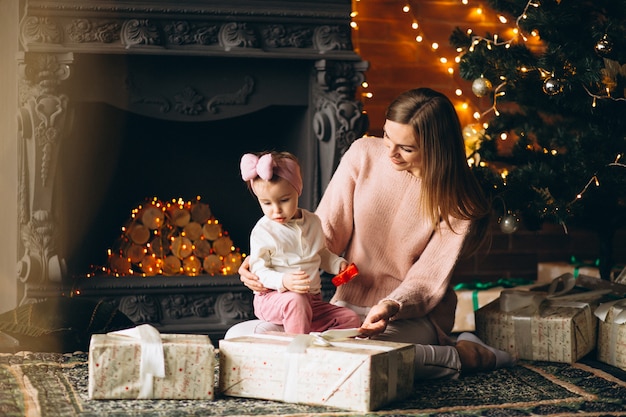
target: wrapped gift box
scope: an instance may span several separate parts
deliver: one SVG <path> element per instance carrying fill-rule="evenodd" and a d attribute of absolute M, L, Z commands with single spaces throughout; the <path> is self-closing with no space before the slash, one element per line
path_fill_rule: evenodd
<path fill-rule="evenodd" d="M 493 301 L 497 299 L 500 295 L 501 291 L 512 286 L 495 286 L 490 288 L 480 289 L 459 289 L 455 290 L 457 297 L 457 305 L 455 313 L 455 317 L 454 326 L 452 330 L 453 333 L 467 332 L 471 332 L 475 331 L 475 311 Z M 532 288 L 535 283 L 527 285 L 515 285 L 516 289 L 526 290 Z"/>
<path fill-rule="evenodd" d="M 455 291 L 457 296 L 457 305 L 455 313 L 455 317 L 454 326 L 451 332 L 463 332 L 475 330 L 475 311 L 498 298 L 504 287 L 493 287 L 493 288 L 482 290 L 474 290 L 464 289 Z"/>
<path fill-rule="evenodd" d="M 599 269 L 596 266 L 584 265 L 578 263 L 558 262 L 539 262 L 537 272 L 537 283 L 549 283 L 554 279 L 564 274 L 569 273 L 573 274 L 576 278 L 579 275 L 585 275 L 591 277 L 600 277 Z"/>
<path fill-rule="evenodd" d="M 532 291 L 503 290 L 499 299 L 490 303 L 476 312 L 476 333 L 486 344 L 510 353 L 520 359 L 573 363 L 592 351 L 596 345 L 597 319 L 593 314 L 594 302 L 582 294 L 561 297 L 547 298 L 547 293 Z"/>
<path fill-rule="evenodd" d="M 626 298 L 615 301 L 601 304 L 595 311 L 595 315 L 600 319 L 599 324 L 597 350 L 597 357 L 599 361 L 618 367 L 626 371 Z"/>
<path fill-rule="evenodd" d="M 207 335 L 160 334 L 161 344 L 161 358 L 156 354 L 153 347 L 138 339 L 114 332 L 106 334 L 95 334 L 91 337 L 88 360 L 89 382 L 88 390 L 90 399 L 131 399 L 144 398 L 167 399 L 213 399 L 215 380 L 215 350 Z M 164 377 L 142 374 L 142 367 L 148 368 L 144 360 L 162 360 L 161 364 L 164 371 Z M 142 353 L 149 354 L 149 358 L 142 358 Z M 152 385 L 148 393 L 146 385 Z"/>
<path fill-rule="evenodd" d="M 224 395 L 328 406 L 364 412 L 375 410 L 392 401 L 404 398 L 413 391 L 415 348 L 410 344 L 354 339 L 330 342 L 330 346 L 322 346 L 310 341 L 309 335 L 264 334 L 220 340 L 219 347 L 220 368 L 219 389 Z M 306 342 L 304 347 L 293 348 L 303 340 Z"/>

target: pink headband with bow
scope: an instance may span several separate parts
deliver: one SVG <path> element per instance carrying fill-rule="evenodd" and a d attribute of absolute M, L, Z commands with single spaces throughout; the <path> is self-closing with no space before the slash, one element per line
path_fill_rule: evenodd
<path fill-rule="evenodd" d="M 252 181 L 258 177 L 264 180 L 268 181 L 272 179 L 274 175 L 281 177 L 288 181 L 295 189 L 300 196 L 302 192 L 303 183 L 298 163 L 294 160 L 289 158 L 280 158 L 274 159 L 270 153 L 265 154 L 260 157 L 259 156 L 250 153 L 242 155 L 240 166 L 243 181 Z"/>

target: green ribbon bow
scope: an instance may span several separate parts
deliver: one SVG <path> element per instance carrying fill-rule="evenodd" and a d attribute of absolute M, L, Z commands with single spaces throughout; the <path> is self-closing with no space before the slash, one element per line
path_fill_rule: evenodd
<path fill-rule="evenodd" d="M 473 290 L 472 297 L 473 310 L 475 311 L 479 309 L 478 291 L 485 290 L 492 288 L 499 287 L 510 288 L 523 285 L 529 285 L 535 282 L 531 280 L 522 278 L 501 278 L 496 281 L 488 282 L 483 282 L 475 281 L 456 284 L 453 288 L 455 291 L 460 290 Z"/>
<path fill-rule="evenodd" d="M 598 258 L 594 260 L 596 261 L 591 262 L 587 262 L 581 261 L 576 258 L 573 254 L 570 258 L 570 263 L 574 266 L 574 270 L 573 274 L 576 279 L 579 275 L 579 269 L 582 267 L 593 267 L 598 268 L 600 264 L 600 259 Z"/>

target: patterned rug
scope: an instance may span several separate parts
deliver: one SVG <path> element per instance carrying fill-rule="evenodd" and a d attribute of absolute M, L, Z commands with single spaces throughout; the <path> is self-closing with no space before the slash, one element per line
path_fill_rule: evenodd
<path fill-rule="evenodd" d="M 0 354 L 0 417 L 94 416 L 169 416 L 348 416 L 492 416 L 626 416 L 626 373 L 618 369 L 592 361 L 586 361 L 572 365 L 541 362 L 523 362 L 514 368 L 499 370 L 491 373 L 466 376 L 454 381 L 431 381 L 417 385 L 411 398 L 397 402 L 375 412 L 362 414 L 331 408 L 216 396 L 214 401 L 134 400 L 88 400 L 88 368 L 86 354 L 20 353 L 16 354 Z"/>

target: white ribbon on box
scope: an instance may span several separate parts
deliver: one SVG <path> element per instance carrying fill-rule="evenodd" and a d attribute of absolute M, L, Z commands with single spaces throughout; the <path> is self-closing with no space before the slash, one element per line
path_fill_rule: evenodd
<path fill-rule="evenodd" d="M 617 300 L 603 303 L 598 306 L 594 313 L 601 321 L 606 323 L 607 316 L 611 308 L 613 308 L 613 316 L 610 324 L 615 324 L 610 326 L 611 330 L 608 334 L 609 338 L 607 346 L 609 346 L 610 358 L 611 363 L 616 363 L 617 359 L 617 349 L 614 347 L 617 345 L 618 333 L 618 325 L 626 324 L 626 299 L 619 299 Z"/>
<path fill-rule="evenodd" d="M 138 340 L 141 348 L 140 365 L 140 379 L 141 387 L 137 399 L 148 399 L 153 398 L 153 381 L 154 377 L 165 378 L 165 368 L 163 346 L 161 336 L 158 330 L 149 324 L 144 324 L 135 327 L 118 331 L 107 333 L 107 335 L 119 336 Z"/>
<path fill-rule="evenodd" d="M 283 397 L 284 402 L 298 402 L 297 388 L 298 376 L 298 362 L 309 347 L 314 346 L 328 347 L 332 346 L 348 348 L 355 348 L 355 344 L 340 343 L 359 335 L 358 329 L 331 329 L 324 332 L 314 332 L 293 336 L 288 336 L 264 334 L 256 334 L 255 337 L 292 341 L 287 347 L 287 363 L 285 375 L 285 383 Z M 398 382 L 398 372 L 399 360 L 398 355 L 392 355 L 389 359 L 389 376 L 387 398 L 395 398 L 397 394 Z M 331 386 L 322 399 L 325 402 L 360 368 L 366 359 L 356 364 L 343 375 L 336 383 Z M 387 346 L 367 344 L 364 348 L 385 351 L 390 351 Z"/>

